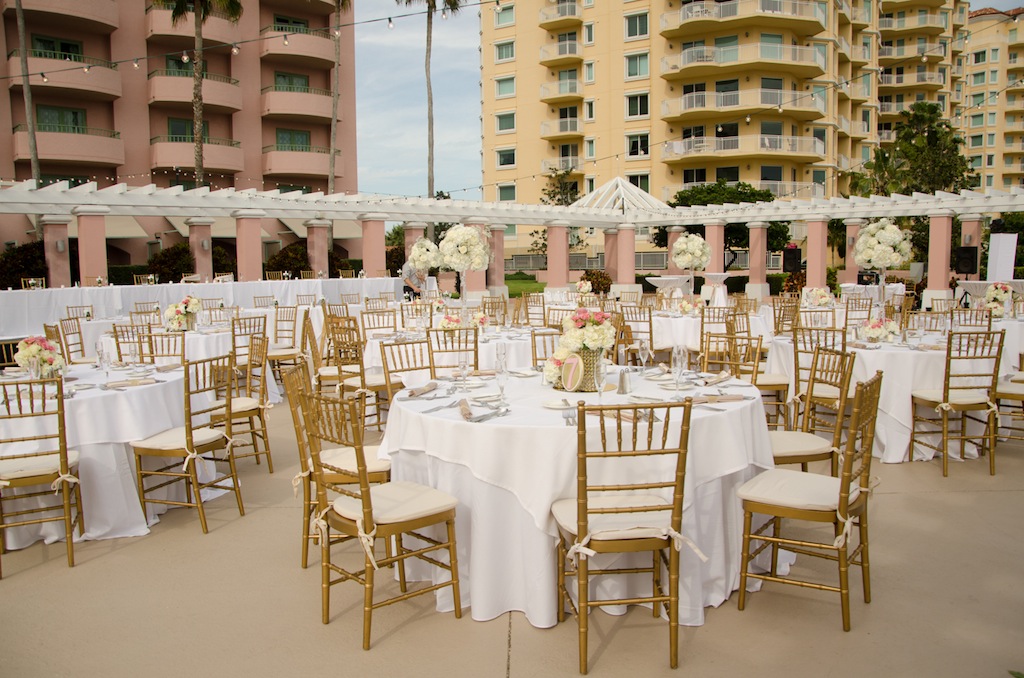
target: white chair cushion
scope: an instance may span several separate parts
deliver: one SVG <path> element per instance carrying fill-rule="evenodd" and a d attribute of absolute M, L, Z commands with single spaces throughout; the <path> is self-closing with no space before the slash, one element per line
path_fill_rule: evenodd
<path fill-rule="evenodd" d="M 258 410 L 260 406 L 259 400 L 249 397 L 234 397 L 232 400 L 232 411 L 233 415 L 237 415 L 254 410 Z M 219 409 L 212 412 L 213 415 L 224 415 L 223 408 L 225 404 L 225 399 L 219 399 L 212 404 Z"/>
<path fill-rule="evenodd" d="M 950 391 L 950 404 L 955 405 L 980 405 L 988 403 L 987 391 L 981 390 L 959 390 L 961 391 Z M 943 402 L 943 389 L 921 389 L 911 391 L 912 398 L 935 403 L 939 403 Z"/>
<path fill-rule="evenodd" d="M 788 387 L 790 382 L 788 377 L 786 375 L 774 373 L 759 373 L 757 377 L 757 386 L 760 388 L 777 388 Z M 745 380 L 749 382 L 751 380 Z"/>
<path fill-rule="evenodd" d="M 271 342 L 268 347 L 268 352 L 282 351 L 289 350 L 297 350 L 291 343 L 285 342 Z"/>
<path fill-rule="evenodd" d="M 298 358 L 299 352 L 296 348 L 286 348 L 284 349 L 277 349 L 268 351 L 267 358 L 272 361 L 287 360 Z"/>
<path fill-rule="evenodd" d="M 143 440 L 130 442 L 131 447 L 164 450 L 173 450 L 184 449 L 186 444 L 186 428 L 183 426 L 167 430 Z M 220 439 L 227 441 L 223 432 L 207 427 L 193 429 L 193 441 L 196 446 L 203 446 L 214 442 Z"/>
<path fill-rule="evenodd" d="M 801 456 L 811 454 L 830 452 L 832 446 L 830 441 L 814 434 L 800 431 L 788 431 L 774 430 L 769 432 L 773 455 L 776 458 L 791 456 Z"/>
<path fill-rule="evenodd" d="M 10 480 L 35 476 L 41 476 L 59 473 L 60 467 L 59 454 L 55 453 L 42 456 L 29 458 L 0 458 L 0 480 Z M 77 450 L 68 450 L 67 455 L 69 469 L 78 465 L 80 455 Z"/>
<path fill-rule="evenodd" d="M 1024 400 L 1024 383 L 1021 383 L 1001 380 L 997 385 L 996 394 L 996 399 L 1009 399 Z"/>
<path fill-rule="evenodd" d="M 764 472 L 743 484 L 736 492 L 740 499 L 779 506 L 807 510 L 834 511 L 838 509 L 840 478 L 786 469 L 775 468 Z M 859 487 L 852 487 L 850 497 L 851 502 L 859 493 Z"/>
<path fill-rule="evenodd" d="M 671 504 L 660 497 L 648 495 L 592 497 L 587 503 L 590 508 L 603 508 L 633 506 L 664 506 L 666 510 L 638 513 L 600 514 L 591 515 L 589 521 L 591 540 L 641 539 L 662 537 L 670 526 L 671 514 Z M 557 500 L 552 506 L 552 514 L 561 529 L 570 534 L 576 535 L 577 529 L 577 500 L 573 498 Z"/>
<path fill-rule="evenodd" d="M 385 374 L 369 374 L 365 376 L 365 384 L 367 389 L 381 388 L 385 387 L 388 383 L 385 378 Z M 343 383 L 347 386 L 358 388 L 360 385 L 360 379 L 359 374 L 342 379 Z M 399 374 L 392 374 L 392 383 L 398 383 L 402 381 Z"/>
<path fill-rule="evenodd" d="M 322 450 L 320 454 L 322 463 L 355 475 L 358 471 L 354 447 L 341 447 L 339 448 L 330 448 Z M 368 473 L 380 473 L 390 471 L 391 466 L 390 461 L 377 459 L 379 445 L 364 445 L 364 455 Z"/>
<path fill-rule="evenodd" d="M 319 378 L 332 378 L 336 379 L 339 375 L 338 367 L 334 365 L 324 366 L 319 368 L 318 372 Z"/>
<path fill-rule="evenodd" d="M 405 481 L 397 481 L 371 486 L 370 491 L 374 523 L 386 524 L 408 521 L 447 511 L 456 507 L 458 500 L 450 495 L 429 487 Z M 333 510 L 343 517 L 353 521 L 362 518 L 362 502 L 355 497 L 339 496 L 332 504 Z"/>
<path fill-rule="evenodd" d="M 94 365 L 98 362 L 96 356 L 92 357 L 78 356 L 72 358 L 71 363 L 74 364 L 85 364 Z"/>

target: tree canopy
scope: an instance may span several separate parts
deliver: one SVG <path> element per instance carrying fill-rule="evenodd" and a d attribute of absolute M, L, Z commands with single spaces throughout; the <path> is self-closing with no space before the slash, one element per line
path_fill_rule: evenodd
<path fill-rule="evenodd" d="M 552 172 L 548 177 L 548 182 L 542 192 L 541 204 L 550 205 L 569 206 L 579 199 L 579 187 L 578 182 L 570 177 L 573 171 L 570 167 L 564 170 Z M 543 229 L 536 229 L 531 232 L 533 240 L 528 251 L 535 254 L 547 254 L 547 228 Z M 584 240 L 580 233 L 580 227 L 570 226 L 568 230 L 569 252 L 582 249 Z"/>

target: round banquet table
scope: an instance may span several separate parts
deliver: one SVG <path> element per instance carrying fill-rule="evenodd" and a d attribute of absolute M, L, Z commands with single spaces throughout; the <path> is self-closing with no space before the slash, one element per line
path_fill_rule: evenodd
<path fill-rule="evenodd" d="M 691 315 L 668 311 L 656 311 L 652 313 L 654 350 L 670 349 L 676 345 L 696 347 L 701 346 L 701 320 L 698 314 Z M 759 314 L 748 314 L 751 335 L 764 337 L 763 343 L 766 348 L 772 340 L 771 325 Z M 727 329 L 723 323 L 716 327 L 708 326 L 704 331 L 724 333 Z"/>
<path fill-rule="evenodd" d="M 462 603 L 472 607 L 472 618 L 485 621 L 511 610 L 523 611 L 533 626 L 550 627 L 556 625 L 556 529 L 550 510 L 554 500 L 575 495 L 576 426 L 566 426 L 562 413 L 542 404 L 563 398 L 595 404 L 598 395 L 557 392 L 535 376 L 510 379 L 506 391 L 512 410 L 507 416 L 480 423 L 465 422 L 454 407 L 427 414 L 422 411 L 467 395 L 458 394 L 442 400 L 394 399 L 379 455 L 391 459 L 393 479 L 424 483 L 458 497 L 456 523 Z M 749 394 L 751 399 L 693 408 L 682 529 L 710 559 L 705 564 L 685 546 L 681 553 L 680 622 L 687 625 L 702 625 L 705 605 L 720 605 L 738 588 L 743 514 L 735 489 L 773 462 L 763 407 L 755 388 L 727 388 L 730 392 Z M 611 580 L 599 586 L 600 595 L 626 595 L 649 590 L 650 580 L 642 576 L 625 584 Z M 634 374 L 635 395 L 663 398 L 673 394 Z M 454 609 L 449 588 L 437 593 L 437 610 Z M 407 566 L 411 576 L 421 578 L 442 577 L 432 568 Z M 609 391 L 602 396 L 605 404 L 625 404 L 632 397 Z M 498 392 L 493 381 L 484 380 L 484 386 L 467 397 Z M 609 382 L 617 383 L 615 368 L 610 368 Z M 700 394 L 703 389 L 690 389 L 683 394 Z M 487 411 L 475 405 L 474 414 Z"/>
<path fill-rule="evenodd" d="M 495 329 L 479 334 L 478 345 L 478 354 L 479 370 L 493 370 L 496 365 L 497 345 L 505 345 L 507 365 L 510 369 L 525 369 L 533 366 L 533 353 L 530 343 L 532 335 L 528 328 L 514 328 L 509 330 Z M 383 363 L 380 345 L 382 341 L 405 340 L 424 340 L 425 334 L 412 332 L 394 333 L 388 332 L 374 333 L 370 332 L 364 351 L 364 369 L 383 369 Z M 560 334 L 555 330 L 537 329 L 538 333 Z"/>
<path fill-rule="evenodd" d="M 84 539 L 103 539 L 146 535 L 149 531 L 148 525 L 157 522 L 157 515 L 167 510 L 169 506 L 149 505 L 149 515 L 144 517 L 137 491 L 134 457 L 128 442 L 145 438 L 164 430 L 184 424 L 183 397 L 184 369 L 149 375 L 158 383 L 128 387 L 123 390 L 101 390 L 96 386 L 109 380 L 103 372 L 88 366 L 71 366 L 68 377 L 75 379 L 65 383 L 65 394 L 73 388 L 77 391 L 74 396 L 65 400 L 65 417 L 68 448 L 80 452 L 78 475 L 81 485 L 86 530 Z M 50 543 L 64 538 L 64 523 L 52 522 L 6 530 L 7 548 L 23 548 L 40 539 Z M 161 490 L 165 498 L 184 499 L 184 488 L 179 485 Z M 109 382 L 134 378 L 121 371 L 111 371 Z"/>

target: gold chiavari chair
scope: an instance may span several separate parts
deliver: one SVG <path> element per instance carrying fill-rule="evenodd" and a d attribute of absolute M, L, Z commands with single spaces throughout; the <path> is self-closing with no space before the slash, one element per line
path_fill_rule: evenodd
<path fill-rule="evenodd" d="M 223 298 L 200 298 L 201 305 L 203 310 L 211 310 L 220 308 L 224 307 L 224 302 Z"/>
<path fill-rule="evenodd" d="M 937 312 L 948 313 L 952 310 L 957 307 L 958 303 L 956 299 L 952 298 L 940 298 L 936 297 L 931 300 L 931 310 Z"/>
<path fill-rule="evenodd" d="M 577 407 L 577 479 L 576 496 L 559 499 L 552 504 L 552 514 L 558 530 L 557 554 L 558 574 L 557 601 L 559 622 L 564 621 L 568 605 L 579 623 L 579 672 L 587 674 L 590 609 L 602 606 L 629 604 L 652 604 L 655 619 L 666 613 L 669 620 L 669 658 L 672 669 L 678 665 L 678 607 L 681 547 L 692 543 L 682 535 L 682 518 L 692 399 L 687 398 L 683 403 L 645 405 L 585 406 L 581 401 Z M 646 574 L 652 584 L 651 595 L 625 599 L 595 599 L 592 595 L 591 577 Z M 647 566 L 630 567 L 611 562 L 603 566 L 598 559 L 607 554 L 621 555 L 647 553 L 651 559 Z M 570 592 L 567 577 L 576 579 L 576 602 Z M 696 547 L 692 547 L 703 561 L 707 559 Z M 599 436 L 587 432 L 598 428 Z M 668 579 L 662 577 L 663 567 Z"/>
<path fill-rule="evenodd" d="M 358 392 L 373 394 L 374 422 L 378 430 L 383 422 L 383 413 L 389 401 L 388 394 L 399 389 L 401 384 L 392 384 L 387 381 L 382 373 L 367 373 L 364 366 L 363 341 L 357 328 L 343 322 L 345 318 L 331 320 L 327 327 L 331 335 L 334 364 L 338 369 L 338 377 L 340 384 L 340 395 L 344 397 Z M 370 414 L 364 409 L 364 418 Z M 400 378 L 395 376 L 396 381 Z"/>
<path fill-rule="evenodd" d="M 799 309 L 799 297 L 772 297 L 773 316 L 776 335 L 782 335 L 791 334 L 796 323 L 796 316 Z"/>
<path fill-rule="evenodd" d="M 601 303 L 598 295 L 591 293 L 584 294 L 579 294 L 577 300 L 577 306 L 592 309 L 601 309 Z"/>
<path fill-rule="evenodd" d="M 275 303 L 275 297 L 272 295 L 255 295 L 253 298 L 253 303 L 255 308 L 267 308 L 272 307 Z"/>
<path fill-rule="evenodd" d="M 802 308 L 798 310 L 797 319 L 797 326 L 809 328 L 836 328 L 835 310 L 830 308 L 828 309 L 819 309 L 821 308 L 807 309 Z"/>
<path fill-rule="evenodd" d="M 793 334 L 794 366 L 794 393 L 791 399 L 792 409 L 791 413 L 794 423 L 798 421 L 807 400 L 807 390 L 814 353 L 818 346 L 846 353 L 846 331 L 842 329 L 830 328 L 816 328 L 796 327 Z"/>
<path fill-rule="evenodd" d="M 127 324 L 114 324 L 112 328 L 117 352 L 117 361 L 122 363 L 126 362 L 134 349 L 136 355 L 141 356 L 143 352 L 142 344 L 144 332 L 148 329 L 140 326 Z"/>
<path fill-rule="evenodd" d="M 790 379 L 786 374 L 764 372 L 765 351 L 762 337 L 749 335 L 749 327 L 746 333 L 728 329 L 742 325 L 742 321 L 735 322 L 746 315 L 737 313 L 736 319 L 726 322 L 727 333 L 737 335 L 736 345 L 738 354 L 747 356 L 746 363 L 752 359 L 748 352 L 753 349 L 759 352 L 757 361 L 751 366 L 742 368 L 739 377 L 757 387 L 761 394 L 769 428 L 780 429 L 788 426 L 789 416 L 788 396 Z"/>
<path fill-rule="evenodd" d="M 641 292 L 634 290 L 630 291 L 623 291 L 619 293 L 619 302 L 626 304 L 639 304 L 640 296 Z"/>
<path fill-rule="evenodd" d="M 499 325 L 503 325 L 507 314 L 507 306 L 506 299 L 501 296 L 486 296 L 482 298 L 482 306 L 483 312 L 491 318 L 494 324 Z"/>
<path fill-rule="evenodd" d="M 58 377 L 43 379 L 0 382 L 0 449 L 5 450 L 0 460 L 0 547 L 4 542 L 7 529 L 52 522 L 63 522 L 69 568 L 74 566 L 74 528 L 83 536 L 85 527 L 80 485 L 78 479 L 79 451 L 67 449 L 64 402 L 63 380 Z M 15 507 L 5 508 L 5 503 L 28 500 Z M 61 499 L 56 505 L 51 501 L 55 490 Z"/>
<path fill-rule="evenodd" d="M 339 294 L 340 301 L 347 304 L 360 304 L 362 300 L 357 292 L 350 294 Z"/>
<path fill-rule="evenodd" d="M 524 323 L 533 326 L 543 326 L 546 321 L 546 312 L 545 299 L 543 293 L 529 293 L 522 296 L 523 302 L 523 312 L 521 319 Z"/>
<path fill-rule="evenodd" d="M 266 316 L 260 315 L 233 318 L 231 323 L 232 333 L 232 353 L 237 365 L 245 365 L 248 359 L 249 346 L 250 338 L 255 335 L 266 336 Z"/>
<path fill-rule="evenodd" d="M 284 271 L 266 271 L 264 278 L 265 280 L 276 281 L 280 281 L 284 279 Z"/>
<path fill-rule="evenodd" d="M 548 308 L 546 311 L 546 315 L 545 326 L 560 330 L 563 328 L 563 320 L 568 317 L 572 316 L 576 311 L 576 309 L 554 308 Z"/>
<path fill-rule="evenodd" d="M 455 525 L 457 499 L 438 490 L 406 481 L 375 484 L 371 474 L 370 457 L 363 445 L 361 419 L 357 401 L 310 394 L 305 398 L 305 413 L 317 499 L 316 522 L 321 550 L 322 588 L 322 620 L 325 625 L 330 621 L 330 586 L 345 581 L 356 581 L 364 587 L 363 624 L 363 649 L 370 649 L 372 613 L 374 609 L 421 594 L 430 594 L 441 588 L 451 586 L 456 618 L 461 617 Z M 357 483 L 336 487 L 337 497 L 328 502 L 328 475 L 333 469 L 323 448 L 328 445 L 352 451 L 357 473 Z M 417 558 L 451 573 L 449 580 L 413 591 L 407 591 L 404 564 L 408 558 Z M 332 529 L 351 541 L 363 542 L 364 566 L 360 571 L 348 571 L 331 561 Z M 399 571 L 401 594 L 386 600 L 375 600 L 374 585 L 376 569 L 396 564 Z M 375 557 L 373 546 L 376 539 L 395 543 L 397 548 L 382 559 Z M 448 539 L 431 538 L 418 531 L 435 525 L 444 527 Z M 419 540 L 414 548 L 408 548 L 402 541 L 406 534 Z M 434 555 L 447 550 L 449 561 L 446 565 Z"/>
<path fill-rule="evenodd" d="M 656 293 L 642 293 L 640 300 L 640 306 L 650 308 L 656 311 L 659 307 L 659 301 Z"/>
<path fill-rule="evenodd" d="M 322 306 L 325 317 L 329 315 L 336 316 L 349 316 L 350 314 L 348 304 L 344 302 L 340 303 L 329 303 L 325 300 L 322 301 Z"/>
<path fill-rule="evenodd" d="M 843 630 L 850 631 L 850 615 L 848 570 L 850 565 L 861 566 L 864 602 L 871 603 L 868 522 L 868 501 L 871 491 L 870 468 L 882 375 L 879 371 L 870 380 L 856 385 L 848 436 L 843 450 L 841 471 L 838 477 L 828 476 L 781 468 L 770 469 L 742 485 L 737 492 L 744 510 L 744 522 L 738 610 L 745 608 L 747 579 L 751 578 L 840 593 Z M 824 558 L 838 564 L 839 586 L 781 576 L 777 569 L 777 555 L 780 548 L 804 555 Z M 812 542 L 802 533 L 799 539 L 782 536 L 783 519 L 833 525 L 833 532 L 821 542 Z M 771 550 L 771 570 L 764 574 L 750 571 L 750 564 L 758 554 L 767 548 Z M 767 516 L 767 520 L 756 530 L 752 530 L 753 514 Z M 858 545 L 852 549 L 850 543 L 855 525 L 858 533 Z M 760 542 L 756 549 L 753 542 Z"/>
<path fill-rule="evenodd" d="M 1017 372 L 1006 375 L 997 382 L 995 398 L 995 402 L 999 409 L 1000 436 L 1010 440 L 1024 440 L 1024 426 L 1021 425 L 1021 421 L 1024 417 L 1024 372 L 1021 367 L 1024 363 L 1024 353 L 1020 353 L 1018 359 Z"/>
<path fill-rule="evenodd" d="M 905 329 L 934 333 L 943 332 L 948 328 L 948 312 L 934 311 L 912 311 L 906 317 L 904 324 Z"/>
<path fill-rule="evenodd" d="M 78 318 L 91 319 L 94 314 L 92 305 L 79 305 L 75 306 L 66 306 L 66 317 L 71 318 Z"/>
<path fill-rule="evenodd" d="M 339 278 L 355 278 L 355 271 L 352 269 L 338 269 Z"/>
<path fill-rule="evenodd" d="M 396 302 L 396 297 L 395 292 L 391 291 L 392 292 L 380 292 L 377 297 L 386 301 L 387 302 Z"/>
<path fill-rule="evenodd" d="M 14 356 L 18 350 L 17 345 L 19 340 L 0 340 L 0 367 L 7 367 L 17 365 Z M 54 345 L 59 347 L 59 343 Z"/>
<path fill-rule="evenodd" d="M 142 329 L 139 333 L 139 362 L 157 365 L 183 365 L 185 361 L 186 349 L 186 332 L 151 332 Z"/>
<path fill-rule="evenodd" d="M 846 301 L 846 305 L 844 326 L 847 331 L 860 326 L 870 320 L 873 303 L 870 298 L 863 296 L 849 296 Z"/>
<path fill-rule="evenodd" d="M 388 388 L 388 400 L 393 399 L 396 393 L 403 388 L 402 380 L 406 374 L 420 372 L 424 372 L 429 376 L 431 371 L 429 345 L 426 339 L 413 341 L 393 342 L 381 342 L 380 347 L 384 372 L 384 378 Z"/>
<path fill-rule="evenodd" d="M 950 310 L 951 328 L 991 331 L 992 316 L 990 311 L 986 308 L 954 308 Z"/>
<path fill-rule="evenodd" d="M 624 357 L 626 364 L 639 364 L 639 341 L 646 341 L 653 352 L 653 327 L 652 308 L 648 306 L 635 306 L 625 305 L 620 308 L 624 325 L 629 327 L 633 343 L 626 347 Z"/>
<path fill-rule="evenodd" d="M 267 358 L 269 363 L 275 374 L 280 375 L 280 370 L 282 365 L 292 366 L 297 362 L 301 353 L 302 342 L 297 342 L 298 318 L 298 306 L 277 306 L 274 310 L 274 335 L 275 341 L 269 346 Z"/>
<path fill-rule="evenodd" d="M 391 277 L 391 271 L 388 269 L 376 269 L 374 277 L 381 278 L 387 278 Z"/>
<path fill-rule="evenodd" d="M 215 272 L 214 282 L 234 282 L 235 276 L 234 272 Z"/>
<path fill-rule="evenodd" d="M 348 316 L 331 316 L 325 319 L 324 331 L 321 336 L 320 345 L 320 352 L 324 359 L 325 365 L 333 365 L 335 356 L 333 348 L 333 337 L 336 333 L 333 328 L 339 328 L 353 332 L 358 336 L 362 336 L 359 318 Z"/>
<path fill-rule="evenodd" d="M 365 311 L 369 311 L 388 310 L 388 300 L 379 297 L 375 298 L 369 298 L 369 297 L 364 300 L 363 306 Z"/>
<path fill-rule="evenodd" d="M 516 298 L 513 303 L 510 298 L 510 302 L 513 304 L 511 312 L 511 323 L 514 324 L 528 325 L 525 307 L 525 299 L 521 296 Z"/>
<path fill-rule="evenodd" d="M 532 363 L 535 367 L 543 367 L 547 360 L 554 354 L 561 336 L 559 332 L 548 329 L 536 329 L 531 331 Z"/>
<path fill-rule="evenodd" d="M 296 296 L 297 305 L 302 306 L 313 306 L 316 302 L 316 294 L 300 294 Z"/>
<path fill-rule="evenodd" d="M 208 311 L 211 324 L 227 324 L 231 322 L 236 318 L 240 317 L 240 307 L 236 306 L 229 306 L 225 307 L 213 308 Z"/>
<path fill-rule="evenodd" d="M 240 376 L 236 371 L 225 386 L 231 390 L 231 410 L 234 460 L 253 456 L 259 466 L 261 455 L 266 457 L 269 474 L 274 472 L 271 447 L 266 422 L 266 411 L 269 406 L 267 392 L 268 356 L 269 343 L 263 335 L 250 336 L 248 358 Z M 210 414 L 214 427 L 224 426 L 226 415 L 224 410 L 215 410 Z M 221 398 L 217 401 L 223 406 L 225 398 Z M 241 452 L 246 447 L 249 451 Z"/>
<path fill-rule="evenodd" d="M 133 311 L 138 312 L 160 313 L 160 305 L 158 301 L 143 301 L 133 303 Z"/>
<path fill-rule="evenodd" d="M 397 320 L 395 310 L 364 310 L 360 317 L 364 339 L 368 339 L 371 332 L 378 333 L 384 333 L 389 332 L 394 334 L 397 330 Z"/>
<path fill-rule="evenodd" d="M 733 360 L 735 339 L 736 335 L 723 333 L 707 332 L 702 337 L 702 347 L 700 353 L 701 358 L 700 365 L 700 370 L 706 373 L 713 373 L 717 374 L 723 371 L 732 372 L 731 367 Z"/>
<path fill-rule="evenodd" d="M 196 273 L 192 273 L 190 274 L 183 274 L 179 282 L 182 283 L 198 283 L 202 282 L 202 278 L 200 274 Z"/>
<path fill-rule="evenodd" d="M 59 320 L 62 340 L 63 355 L 67 363 L 76 364 L 92 364 L 96 362 L 96 357 L 86 357 L 82 336 L 80 318 L 72 317 Z"/>
<path fill-rule="evenodd" d="M 828 460 L 831 464 L 832 475 L 836 475 L 838 468 L 838 457 L 834 452 L 840 448 L 844 427 L 844 417 L 838 415 L 845 413 L 855 358 L 855 354 L 819 347 L 814 351 L 808 383 L 808 391 L 817 395 L 809 400 L 809 404 L 804 409 L 797 430 L 775 430 L 769 432 L 775 464 L 779 465 L 800 463 L 803 471 L 807 471 L 807 463 L 815 461 Z M 822 418 L 817 408 L 826 408 L 831 413 L 827 421 Z M 823 437 L 820 432 L 830 433 L 830 438 Z"/>
<path fill-rule="evenodd" d="M 129 317 L 130 323 L 139 327 L 146 328 L 158 328 L 162 326 L 162 317 L 159 311 L 129 311 Z"/>
<path fill-rule="evenodd" d="M 914 409 L 910 445 L 911 461 L 916 444 L 931 449 L 942 455 L 944 477 L 948 476 L 949 446 L 951 442 L 959 442 L 960 458 L 964 460 L 967 441 L 973 440 L 982 454 L 986 452 L 990 455 L 990 474 L 995 475 L 995 448 L 998 431 L 996 399 L 998 391 L 999 366 L 1006 330 L 996 332 L 976 331 L 952 332 L 948 334 L 944 379 L 942 389 L 916 389 L 911 392 L 911 401 Z M 981 434 L 972 434 L 968 427 L 968 421 L 981 423 L 984 427 Z M 929 440 L 928 433 L 942 435 L 937 445 Z M 979 415 L 982 419 L 975 418 L 971 413 Z"/>
<path fill-rule="evenodd" d="M 703 337 L 709 333 L 727 333 L 730 321 L 735 325 L 735 312 L 733 308 L 724 306 L 700 306 L 701 320 L 699 339 L 700 344 L 686 346 L 690 353 L 691 367 L 699 368 L 704 358 L 703 353 Z"/>
<path fill-rule="evenodd" d="M 49 325 L 51 324 L 43 324 L 44 336 L 48 342 L 54 346 L 61 354 L 65 358 L 65 362 L 69 362 L 64 353 L 63 340 L 59 324 Z M 15 345 L 14 351 L 17 352 L 17 346 Z"/>
<path fill-rule="evenodd" d="M 431 304 L 418 301 L 412 302 L 405 302 L 400 305 L 401 319 L 402 328 L 425 327 L 433 327 L 433 313 Z"/>
<path fill-rule="evenodd" d="M 421 294 L 421 299 L 437 299 L 441 297 L 441 292 L 435 288 L 431 290 L 423 290 Z"/>
<path fill-rule="evenodd" d="M 311 270 L 300 270 L 300 279 L 315 279 L 316 277 L 315 272 Z"/>
<path fill-rule="evenodd" d="M 156 277 L 151 274 L 134 274 L 134 285 L 152 285 L 156 283 Z"/>
<path fill-rule="evenodd" d="M 330 365 L 326 364 L 315 336 L 311 320 L 308 313 L 303 322 L 304 350 L 309 357 L 314 389 L 317 393 L 326 386 L 336 386 L 339 382 L 339 370 L 337 365 Z M 329 335 L 329 327 L 334 318 L 327 316 L 325 320 L 324 336 Z M 299 361 L 300 365 L 304 361 Z"/>
<path fill-rule="evenodd" d="M 83 287 L 99 287 L 108 284 L 103 276 L 82 276 L 81 283 Z"/>
<path fill-rule="evenodd" d="M 430 328 L 427 333 L 429 358 L 431 371 L 431 378 L 442 376 L 440 372 L 448 373 L 457 369 L 462 362 L 466 363 L 470 370 L 475 372 L 479 370 L 478 344 L 478 331 L 477 327 L 465 328 L 460 327 L 449 329 Z"/>
<path fill-rule="evenodd" d="M 229 354 L 185 363 L 184 406 L 184 426 L 169 429 L 148 438 L 130 443 L 133 449 L 140 500 L 145 513 L 149 503 L 194 507 L 198 510 L 202 531 L 207 534 L 208 528 L 202 494 L 202 489 L 213 488 L 234 493 L 240 515 L 245 515 L 232 446 L 228 444 L 232 439 L 232 402 L 230 389 L 225 390 L 225 398 L 218 402 L 218 393 L 226 388 L 233 372 L 232 358 Z M 186 486 L 186 497 L 184 501 L 148 496 L 151 492 L 178 482 L 184 482 Z M 197 458 L 215 464 L 227 464 L 227 471 L 215 473 L 215 477 L 205 483 L 199 480 L 196 468 Z M 224 419 L 224 430 L 215 429 L 208 423 L 213 412 L 220 412 Z M 144 461 L 150 457 L 172 462 L 155 469 L 148 468 Z M 147 486 L 146 481 L 151 478 L 157 479 L 157 483 Z"/>

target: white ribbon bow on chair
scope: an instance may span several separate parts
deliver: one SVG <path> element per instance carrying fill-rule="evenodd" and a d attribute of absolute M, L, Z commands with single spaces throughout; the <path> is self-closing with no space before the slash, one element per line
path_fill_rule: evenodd
<path fill-rule="evenodd" d="M 578 565 L 578 560 L 581 558 L 585 559 L 596 555 L 596 551 L 587 547 L 592 535 L 588 534 L 581 540 L 577 540 L 568 550 L 566 554 L 566 559 L 573 561 L 574 565 Z"/>
<path fill-rule="evenodd" d="M 685 544 L 695 553 L 702 562 L 706 563 L 709 559 L 693 541 L 681 533 L 666 527 L 663 531 L 663 536 L 672 538 L 674 547 L 676 551 L 681 551 L 682 545 Z"/>
<path fill-rule="evenodd" d="M 71 484 L 80 484 L 80 480 L 75 476 L 71 474 L 59 474 L 55 480 L 51 484 L 50 488 L 57 494 L 60 490 L 60 483 L 65 482 Z M 3 485 L 7 485 L 6 481 Z"/>
<path fill-rule="evenodd" d="M 311 475 L 311 471 L 307 466 L 307 469 L 295 475 L 292 480 L 293 492 L 293 496 L 297 497 L 299 488 L 302 484 L 302 479 L 307 478 Z"/>
<path fill-rule="evenodd" d="M 374 570 L 379 569 L 373 553 L 374 540 L 376 532 L 376 525 L 370 533 L 366 533 L 361 519 L 356 519 L 357 535 L 364 551 Z"/>
<path fill-rule="evenodd" d="M 314 509 L 311 513 L 311 523 L 319 535 L 321 543 L 326 543 L 327 536 L 329 527 L 324 517 L 332 508 L 329 506 L 319 513 Z"/>

